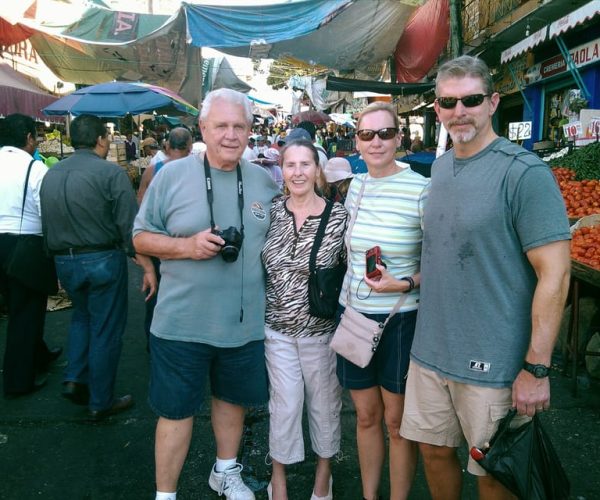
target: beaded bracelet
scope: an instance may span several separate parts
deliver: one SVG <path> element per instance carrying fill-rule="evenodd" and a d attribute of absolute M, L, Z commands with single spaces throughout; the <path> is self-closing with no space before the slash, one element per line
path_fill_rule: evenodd
<path fill-rule="evenodd" d="M 409 282 L 409 287 L 407 291 L 408 292 L 412 291 L 415 287 L 415 283 L 412 277 L 408 276 L 406 276 L 399 279 L 402 280 Z"/>

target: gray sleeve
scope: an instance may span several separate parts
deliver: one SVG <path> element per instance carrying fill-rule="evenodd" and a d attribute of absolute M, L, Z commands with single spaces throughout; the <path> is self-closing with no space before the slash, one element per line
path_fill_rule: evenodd
<path fill-rule="evenodd" d="M 514 226 L 519 237 L 523 251 L 526 252 L 531 249 L 556 241 L 570 239 L 569 223 L 564 202 L 557 184 L 550 170 L 545 166 L 531 166 L 525 170 L 517 185 L 511 205 Z"/>
<path fill-rule="evenodd" d="M 169 235 L 164 221 L 162 215 L 162 203 L 159 202 L 165 199 L 165 194 L 161 189 L 164 183 L 161 179 L 166 176 L 154 178 L 145 194 L 144 198 L 134 222 L 133 232 L 133 236 L 145 231 L 160 234 Z"/>

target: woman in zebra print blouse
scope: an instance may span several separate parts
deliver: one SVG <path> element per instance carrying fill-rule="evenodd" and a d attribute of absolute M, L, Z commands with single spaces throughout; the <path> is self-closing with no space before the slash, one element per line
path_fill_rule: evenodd
<path fill-rule="evenodd" d="M 270 423 L 269 444 L 273 467 L 271 482 L 268 487 L 269 498 L 287 498 L 285 465 L 303 461 L 302 410 L 306 399 L 310 437 L 313 450 L 318 456 L 312 500 L 332 498 L 332 484 L 330 458 L 339 451 L 341 431 L 340 427 L 341 389 L 336 376 L 336 358 L 329 346 L 329 340 L 335 329 L 335 320 L 310 316 L 308 298 L 309 257 L 326 202 L 316 191 L 317 180 L 323 176 L 318 161 L 318 152 L 309 140 L 299 139 L 288 144 L 281 152 L 282 171 L 288 194 L 272 204 L 271 223 L 262 255 L 267 277 L 266 334 L 265 349 L 270 385 Z M 333 267 L 341 260 L 345 260 L 344 237 L 348 215 L 342 204 L 334 203 L 316 259 L 316 267 Z"/>

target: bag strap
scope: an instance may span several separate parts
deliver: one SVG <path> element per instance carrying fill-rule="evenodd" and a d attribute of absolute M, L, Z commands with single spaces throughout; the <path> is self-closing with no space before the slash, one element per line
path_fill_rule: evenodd
<path fill-rule="evenodd" d="M 21 234 L 22 225 L 24 213 L 24 208 L 26 200 L 26 196 L 28 188 L 28 182 L 30 175 L 32 164 L 36 161 L 34 157 L 29 163 L 25 179 L 23 194 L 20 223 L 19 234 Z"/>
<path fill-rule="evenodd" d="M 312 274 L 316 266 L 316 259 L 319 248 L 320 248 L 325 231 L 330 215 L 333 206 L 333 202 L 328 200 L 326 204 L 325 208 L 321 216 L 320 223 L 312 246 L 309 263 L 309 272 Z"/>
<path fill-rule="evenodd" d="M 351 254 L 351 233 L 358 214 L 359 207 L 363 196 L 366 183 L 366 177 L 361 186 L 349 224 L 346 234 L 346 239 L 345 241 L 349 257 Z M 383 324 L 382 328 L 383 330 L 390 320 L 399 310 L 407 299 L 409 294 L 403 292 L 401 295 Z M 350 306 L 350 291 L 352 280 L 352 266 L 350 261 L 349 270 L 350 270 L 349 275 L 350 277 L 346 292 L 346 306 Z"/>

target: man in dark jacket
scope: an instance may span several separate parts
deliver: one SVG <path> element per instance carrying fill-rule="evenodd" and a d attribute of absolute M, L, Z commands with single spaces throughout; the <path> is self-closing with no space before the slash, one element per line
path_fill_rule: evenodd
<path fill-rule="evenodd" d="M 75 153 L 70 157 L 56 164 L 45 176 L 40 193 L 41 207 L 44 220 L 42 226 L 48 249 L 54 256 L 59 279 L 72 300 L 74 308 L 69 332 L 68 363 L 65 373 L 63 396 L 79 404 L 88 404 L 90 420 L 98 420 L 132 406 L 133 402 L 131 395 L 115 397 L 114 388 L 121 347 L 121 340 L 127 320 L 127 256 L 134 256 L 131 233 L 137 207 L 135 196 L 125 170 L 105 160 L 109 149 L 107 130 L 99 118 L 89 115 L 81 115 L 74 120 L 71 127 L 71 138 Z M 156 285 L 153 269 L 148 257 L 138 256 L 138 262 L 145 268 L 143 290 L 154 293 Z"/>

